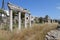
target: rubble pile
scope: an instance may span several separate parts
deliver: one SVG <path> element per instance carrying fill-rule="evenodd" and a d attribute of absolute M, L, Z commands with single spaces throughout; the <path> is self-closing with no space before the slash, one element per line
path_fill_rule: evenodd
<path fill-rule="evenodd" d="M 57 29 L 53 30 L 52 30 L 46 34 L 48 35 L 45 36 L 45 40 L 60 40 L 60 26 L 57 26 Z"/>

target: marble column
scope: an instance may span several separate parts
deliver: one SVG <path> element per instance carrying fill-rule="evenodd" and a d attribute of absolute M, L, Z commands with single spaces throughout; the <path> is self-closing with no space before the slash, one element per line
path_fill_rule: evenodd
<path fill-rule="evenodd" d="M 53 24 L 53 19 L 52 22 Z"/>
<path fill-rule="evenodd" d="M 29 25 L 31 28 L 31 14 L 29 14 Z"/>
<path fill-rule="evenodd" d="M 18 26 L 18 29 L 21 30 L 21 12 L 17 13 L 19 14 Z"/>
<path fill-rule="evenodd" d="M 9 9 L 10 19 L 10 29 L 12 32 L 13 28 L 13 18 L 12 13 L 12 9 Z"/>
<path fill-rule="evenodd" d="M 26 17 L 26 12 L 25 14 L 25 28 L 27 28 L 27 24 Z"/>

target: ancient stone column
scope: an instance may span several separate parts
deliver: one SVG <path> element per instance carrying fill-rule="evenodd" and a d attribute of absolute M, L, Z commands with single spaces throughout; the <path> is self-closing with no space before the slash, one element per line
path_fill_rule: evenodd
<path fill-rule="evenodd" d="M 26 17 L 26 12 L 25 14 L 25 28 L 27 28 L 27 24 Z"/>
<path fill-rule="evenodd" d="M 19 31 L 21 28 L 21 12 L 17 13 L 19 14 L 18 26 Z"/>
<path fill-rule="evenodd" d="M 31 28 L 31 14 L 29 14 L 29 25 Z"/>
<path fill-rule="evenodd" d="M 12 9 L 9 9 L 10 19 L 10 29 L 12 32 L 13 28 L 13 18 L 12 13 Z"/>
<path fill-rule="evenodd" d="M 52 22 L 53 24 L 53 19 Z"/>
<path fill-rule="evenodd" d="M 48 23 L 51 23 L 51 21 L 52 20 L 48 19 Z"/>

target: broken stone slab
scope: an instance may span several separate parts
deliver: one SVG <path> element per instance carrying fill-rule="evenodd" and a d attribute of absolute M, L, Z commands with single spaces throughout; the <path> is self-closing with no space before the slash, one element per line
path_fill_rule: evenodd
<path fill-rule="evenodd" d="M 51 31 L 47 33 L 45 40 L 60 40 L 60 31 L 58 30 L 51 30 Z"/>

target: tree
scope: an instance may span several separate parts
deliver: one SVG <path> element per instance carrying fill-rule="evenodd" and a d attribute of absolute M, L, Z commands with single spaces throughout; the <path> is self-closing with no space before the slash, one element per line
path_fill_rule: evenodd
<path fill-rule="evenodd" d="M 41 16 L 39 19 L 39 23 L 42 23 L 43 22 L 43 18 Z"/>
<path fill-rule="evenodd" d="M 21 14 L 21 19 L 25 17 L 25 13 L 23 11 Z"/>
<path fill-rule="evenodd" d="M 49 16 L 47 14 L 45 17 L 45 21 L 48 22 Z"/>
<path fill-rule="evenodd" d="M 46 14 L 45 19 L 48 19 L 49 16 L 47 15 Z"/>
<path fill-rule="evenodd" d="M 6 12 L 7 11 L 5 11 L 1 9 L 0 10 L 0 14 L 2 15 L 3 14 L 7 16 L 8 16 Z"/>
<path fill-rule="evenodd" d="M 17 11 L 16 11 L 13 10 L 13 20 L 16 15 L 17 17 L 19 12 Z M 21 19 L 25 17 L 25 13 L 23 11 L 21 14 Z"/>
<path fill-rule="evenodd" d="M 16 21 L 16 23 L 18 23 L 18 20 L 17 19 L 16 20 L 14 18 L 15 18 L 15 16 L 18 16 L 18 13 L 20 12 L 16 11 L 13 10 L 13 20 L 15 20 L 13 23 L 15 23 L 15 21 Z M 21 20 L 24 21 L 24 19 L 23 18 L 25 17 L 25 13 L 24 12 L 21 12 Z"/>
<path fill-rule="evenodd" d="M 0 8 L 0 23 L 2 20 L 2 10 Z"/>

